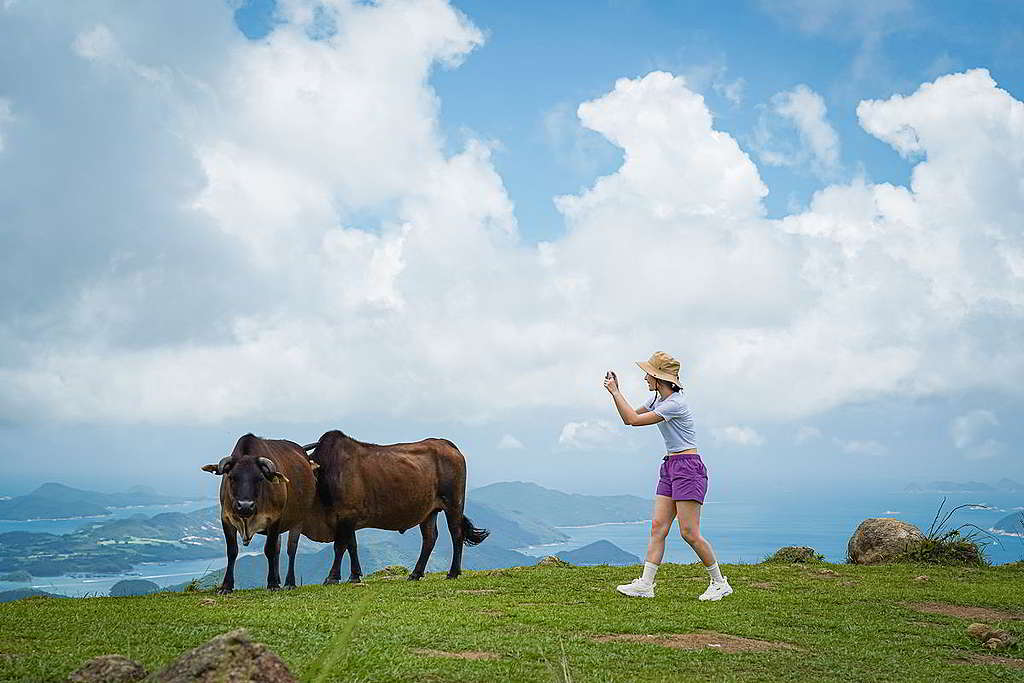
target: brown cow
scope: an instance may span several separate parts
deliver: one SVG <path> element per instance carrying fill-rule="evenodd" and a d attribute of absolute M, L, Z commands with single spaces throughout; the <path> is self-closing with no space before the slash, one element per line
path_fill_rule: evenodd
<path fill-rule="evenodd" d="M 436 515 L 443 509 L 453 543 L 453 556 L 448 578 L 455 578 L 460 574 L 463 544 L 476 545 L 484 540 L 490 532 L 475 528 L 464 514 L 466 475 L 465 458 L 452 442 L 442 439 L 427 439 L 417 442 L 381 446 L 360 442 L 336 430 L 325 433 L 314 446 L 310 457 L 319 467 L 317 475 L 317 501 L 302 532 L 315 541 L 334 541 L 335 559 L 324 584 L 337 583 L 340 579 L 340 566 L 345 551 L 349 550 L 351 563 L 350 582 L 359 582 L 362 573 L 358 558 L 355 531 L 367 527 L 401 531 L 419 525 L 422 535 L 421 553 L 409 579 L 416 580 L 422 577 L 437 537 Z"/>
<path fill-rule="evenodd" d="M 285 588 L 295 588 L 294 562 L 300 533 L 314 498 L 315 490 L 314 464 L 309 461 L 302 447 L 292 441 L 263 439 L 247 433 L 238 440 L 231 454 L 215 465 L 206 465 L 201 469 L 223 476 L 220 491 L 222 525 L 226 541 L 228 562 L 223 582 L 217 593 L 230 593 L 234 587 L 234 566 L 238 551 L 237 534 L 241 534 L 244 545 L 248 546 L 253 536 L 260 533 L 267 536 L 264 551 L 268 561 L 267 589 L 280 590 L 279 561 L 279 535 L 287 529 L 289 562 Z"/>

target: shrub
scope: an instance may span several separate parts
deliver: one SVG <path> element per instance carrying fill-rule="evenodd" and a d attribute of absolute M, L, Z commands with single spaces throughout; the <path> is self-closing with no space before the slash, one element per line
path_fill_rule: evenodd
<path fill-rule="evenodd" d="M 964 524 L 954 529 L 947 529 L 947 524 L 954 513 L 959 509 L 975 506 L 967 504 L 954 507 L 939 521 L 946 499 L 944 498 L 924 539 L 909 544 L 907 550 L 896 560 L 900 562 L 921 563 L 950 566 L 983 567 L 988 566 L 989 562 L 984 553 L 985 544 L 977 540 L 983 536 L 993 536 L 974 524 Z M 974 528 L 968 533 L 964 534 L 960 531 L 966 528 Z"/>

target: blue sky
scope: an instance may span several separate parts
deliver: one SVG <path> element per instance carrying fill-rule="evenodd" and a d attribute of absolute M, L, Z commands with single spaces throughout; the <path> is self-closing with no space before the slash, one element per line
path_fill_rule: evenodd
<path fill-rule="evenodd" d="M 1024 162 L 1013 150 L 1022 148 L 1024 6 L 1015 2 L 823 2 L 772 0 L 721 5 L 692 2 L 348 2 L 138 3 L 84 2 L 63 13 L 23 0 L 6 0 L 0 10 L 0 192 L 4 301 L 0 306 L 0 454 L 7 466 L 6 495 L 52 478 L 100 488 L 146 481 L 179 491 L 215 488 L 199 471 L 247 431 L 309 441 L 333 426 L 377 443 L 447 435 L 471 455 L 471 483 L 523 478 L 568 490 L 649 493 L 659 436 L 620 426 L 599 378 L 661 348 L 681 358 L 706 460 L 724 496 L 813 487 L 896 486 L 912 480 L 1024 478 L 1019 450 L 1024 321 Z M 644 398 L 639 371 L 623 387 L 636 404 Z"/>

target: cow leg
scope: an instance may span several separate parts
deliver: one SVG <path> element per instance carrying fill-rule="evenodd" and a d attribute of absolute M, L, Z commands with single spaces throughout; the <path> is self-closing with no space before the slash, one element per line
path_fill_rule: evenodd
<path fill-rule="evenodd" d="M 238 553 L 237 531 L 234 526 L 226 521 L 222 520 L 222 526 L 226 541 L 227 563 L 223 581 L 217 592 L 221 594 L 231 593 L 234 588 L 234 569 L 235 563 Z"/>
<path fill-rule="evenodd" d="M 362 572 L 358 557 L 356 537 L 356 531 L 353 529 L 350 534 L 348 550 L 349 551 L 351 572 L 349 580 L 350 583 L 360 583 Z"/>
<path fill-rule="evenodd" d="M 349 545 L 351 534 L 349 527 L 340 523 L 335 530 L 335 538 L 334 545 L 335 555 L 333 563 L 328 575 L 324 581 L 324 585 L 328 585 L 337 584 L 340 580 L 340 569 L 343 556 Z"/>
<path fill-rule="evenodd" d="M 280 540 L 280 534 L 276 524 L 267 529 L 267 538 L 264 549 L 264 553 L 268 562 L 268 567 L 267 588 L 270 590 L 280 590 L 279 562 Z"/>
<path fill-rule="evenodd" d="M 419 525 L 421 530 L 422 540 L 421 552 L 413 571 L 407 577 L 408 580 L 419 580 L 424 574 L 429 557 L 434 547 L 437 537 L 437 515 L 439 511 L 435 510 Z"/>
<path fill-rule="evenodd" d="M 462 520 L 463 520 L 463 509 L 460 507 L 455 509 L 445 509 L 445 514 L 446 520 L 452 540 L 452 563 L 447 578 L 452 579 L 457 578 L 461 573 L 461 565 L 464 540 Z"/>
<path fill-rule="evenodd" d="M 289 532 L 287 549 L 288 559 L 288 571 L 286 577 L 284 589 L 292 589 L 296 587 L 295 578 L 295 560 L 300 533 L 299 529 L 291 529 Z"/>

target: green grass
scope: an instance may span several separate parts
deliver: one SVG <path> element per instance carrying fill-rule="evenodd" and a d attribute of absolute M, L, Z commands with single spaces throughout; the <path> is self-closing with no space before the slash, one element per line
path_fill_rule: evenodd
<path fill-rule="evenodd" d="M 1024 671 L 997 664 L 980 666 L 955 661 L 983 650 L 965 634 L 971 620 L 916 612 L 905 605 L 912 602 L 938 602 L 1024 611 L 1024 566 L 1012 565 L 979 569 L 914 565 L 867 567 L 847 565 L 729 565 L 724 570 L 737 592 L 720 603 L 701 603 L 695 598 L 705 588 L 706 574 L 699 565 L 665 565 L 658 575 L 658 596 L 653 600 L 625 598 L 614 592 L 614 585 L 637 576 L 638 568 L 578 568 L 548 567 L 471 572 L 452 582 L 435 573 L 416 583 L 382 577 L 367 580 L 364 585 L 306 586 L 290 592 L 242 591 L 219 597 L 208 592 L 166 593 L 130 598 L 32 599 L 0 605 L 0 680 L 60 681 L 89 657 L 115 652 L 139 660 L 152 671 L 215 635 L 241 626 L 279 654 L 302 680 L 367 681 L 554 681 L 668 680 L 761 681 L 767 680 L 920 681 L 1024 680 Z M 623 633 L 688 633 L 703 630 L 789 643 L 802 650 L 730 654 L 712 649 L 683 651 L 647 644 L 593 642 L 593 636 Z M 415 654 L 414 649 L 496 652 L 498 661 L 445 659 Z M 1024 639 L 1024 621 L 995 622 Z M 1022 660 L 1024 652 L 1019 646 L 1001 655 Z M 931 580 L 913 581 L 921 573 Z"/>

